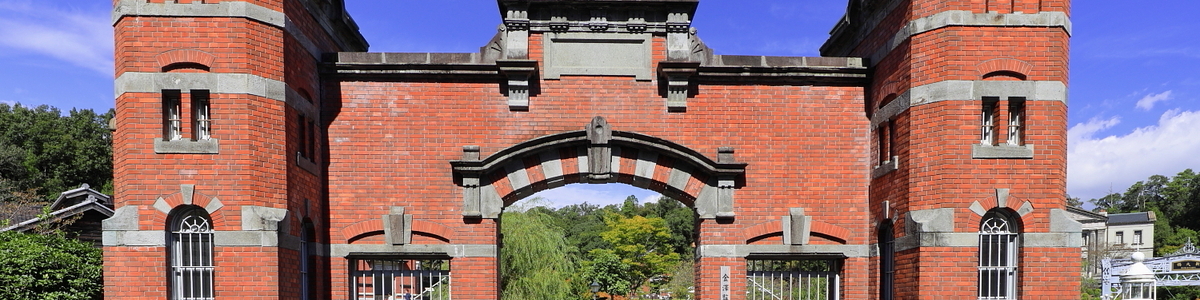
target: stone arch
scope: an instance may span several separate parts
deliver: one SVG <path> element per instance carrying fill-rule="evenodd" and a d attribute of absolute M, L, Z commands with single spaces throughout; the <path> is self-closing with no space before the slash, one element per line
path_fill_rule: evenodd
<path fill-rule="evenodd" d="M 969 221 L 977 224 L 987 212 L 998 209 L 1004 210 L 1010 213 L 1013 218 L 1020 222 L 1025 221 L 1024 218 L 1036 209 L 1032 202 L 1010 194 L 1010 189 L 1006 188 L 996 188 L 994 194 L 991 194 L 981 200 L 974 201 L 966 208 L 974 214 L 967 216 Z"/>
<path fill-rule="evenodd" d="M 735 162 L 733 148 L 721 147 L 715 161 L 694 150 L 667 140 L 633 132 L 613 131 L 604 118 L 596 117 L 583 130 L 566 132 L 536 138 L 499 151 L 486 158 L 481 158 L 478 146 L 465 146 L 462 160 L 451 161 L 457 183 L 463 187 L 463 215 L 468 218 L 498 218 L 503 208 L 536 192 L 572 183 L 607 183 L 618 182 L 655 191 L 676 199 L 696 209 L 700 218 L 733 218 L 733 192 L 744 184 L 745 163 Z"/>

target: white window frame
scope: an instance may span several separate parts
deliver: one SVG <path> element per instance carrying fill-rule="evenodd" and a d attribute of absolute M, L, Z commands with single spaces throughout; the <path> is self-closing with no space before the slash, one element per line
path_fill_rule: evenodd
<path fill-rule="evenodd" d="M 1012 220 L 999 212 L 991 212 L 985 215 L 981 223 L 979 236 L 978 299 L 984 300 L 1011 299 L 1017 299 L 1018 249 L 1018 235 Z"/>
<path fill-rule="evenodd" d="M 173 141 L 182 139 L 181 91 L 177 90 L 162 90 L 163 134 L 163 141 Z"/>
<path fill-rule="evenodd" d="M 998 114 L 997 110 L 999 101 L 999 97 L 984 97 L 982 102 L 981 113 L 981 132 L 980 141 L 981 145 L 995 146 L 996 142 L 996 119 Z"/>
<path fill-rule="evenodd" d="M 211 219 L 203 208 L 195 207 L 186 207 L 178 209 L 169 228 L 169 247 L 171 295 L 169 299 L 178 300 L 210 300 L 215 299 L 215 265 L 213 257 L 213 231 Z"/>
<path fill-rule="evenodd" d="M 190 90 L 192 110 L 193 126 L 193 140 L 207 140 L 211 138 L 211 101 L 209 92 L 206 90 Z"/>
<path fill-rule="evenodd" d="M 1014 97 L 1009 99 L 1009 116 L 1008 129 L 1007 144 L 1014 146 L 1020 146 L 1024 144 L 1026 115 L 1025 108 L 1025 98 Z"/>
<path fill-rule="evenodd" d="M 1133 236 L 1133 241 L 1132 239 L 1133 245 L 1139 246 L 1143 244 L 1143 231 L 1141 230 L 1135 230 Z"/>

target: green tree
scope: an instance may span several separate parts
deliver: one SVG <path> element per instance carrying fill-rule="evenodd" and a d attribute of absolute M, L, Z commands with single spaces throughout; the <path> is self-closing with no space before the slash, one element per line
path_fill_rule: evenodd
<path fill-rule="evenodd" d="M 580 279 L 576 267 L 577 261 L 565 239 L 562 231 L 553 225 L 553 216 L 546 214 L 544 210 L 532 209 L 523 212 L 513 211 L 504 213 L 501 220 L 502 246 L 500 253 L 501 265 L 501 290 L 504 299 L 581 299 L 587 292 L 587 283 Z"/>
<path fill-rule="evenodd" d="M 100 299 L 102 295 L 102 251 L 89 244 L 67 238 L 62 233 L 42 234 L 29 234 L 9 231 L 0 233 L 0 287 L 0 299 Z"/>
<path fill-rule="evenodd" d="M 71 110 L 65 117 L 58 109 L 44 105 L 33 108 L 17 105 L 0 104 L 0 177 L 9 179 L 17 190 L 36 189 L 48 198 L 52 198 L 62 192 L 85 183 L 99 188 L 103 192 L 111 193 L 112 175 L 112 155 L 111 132 L 107 125 L 115 113 L 111 110 L 101 115 L 89 110 Z"/>
<path fill-rule="evenodd" d="M 671 250 L 671 234 L 664 219 L 638 216 L 627 217 L 620 214 L 610 214 L 606 220 L 609 229 L 601 234 L 601 238 L 613 245 L 608 249 L 594 249 L 589 252 L 592 262 L 588 275 L 600 284 L 603 291 L 619 294 L 630 294 L 646 284 L 649 279 L 656 277 L 669 280 L 666 275 L 680 260 L 680 255 Z M 627 290 L 617 286 L 609 285 L 599 279 L 605 275 L 598 272 L 611 272 L 603 268 L 596 268 L 597 262 L 609 262 L 613 256 L 618 257 L 622 265 L 623 273 L 618 273 L 629 286 Z"/>

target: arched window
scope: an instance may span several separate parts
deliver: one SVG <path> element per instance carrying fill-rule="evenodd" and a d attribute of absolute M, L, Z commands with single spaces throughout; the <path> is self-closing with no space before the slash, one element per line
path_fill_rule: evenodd
<path fill-rule="evenodd" d="M 890 300 L 894 299 L 894 286 L 895 256 L 894 239 L 893 224 L 891 220 L 885 220 L 879 225 L 878 239 L 880 255 L 879 256 L 880 284 L 879 288 L 880 296 L 879 300 Z"/>
<path fill-rule="evenodd" d="M 214 293 L 213 232 L 211 219 L 205 209 L 195 206 L 185 206 L 175 210 L 171 219 L 168 236 L 169 240 L 168 251 L 170 261 L 171 283 L 170 289 L 171 299 L 182 300 L 193 300 L 214 299 Z"/>
<path fill-rule="evenodd" d="M 979 242 L 979 287 L 978 299 L 1016 299 L 1018 257 L 1017 232 L 1016 223 L 1004 213 L 999 211 L 991 211 L 983 216 L 980 227 Z"/>

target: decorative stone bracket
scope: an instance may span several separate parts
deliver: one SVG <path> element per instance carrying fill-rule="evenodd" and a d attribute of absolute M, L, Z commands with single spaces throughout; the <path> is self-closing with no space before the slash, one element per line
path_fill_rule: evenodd
<path fill-rule="evenodd" d="M 386 240 L 388 244 L 395 245 L 402 245 L 411 243 L 413 215 L 405 214 L 405 207 L 391 207 L 390 213 L 382 217 Z"/>
<path fill-rule="evenodd" d="M 524 111 L 528 110 L 531 93 L 532 81 L 537 71 L 538 62 L 534 60 L 499 60 L 495 62 L 500 69 L 500 73 L 507 79 L 507 85 L 508 105 L 511 111 Z"/>
<path fill-rule="evenodd" d="M 597 116 L 586 126 L 587 137 L 589 142 L 588 149 L 589 172 L 588 179 L 603 182 L 616 178 L 611 174 L 612 150 L 608 142 L 612 139 L 612 133 L 611 128 L 604 118 Z"/>
<path fill-rule="evenodd" d="M 675 62 L 665 61 L 659 63 L 659 74 L 666 84 L 667 98 L 666 105 L 669 112 L 682 112 L 686 111 L 692 77 L 696 74 L 701 62 Z"/>
<path fill-rule="evenodd" d="M 789 215 L 782 217 L 782 224 L 784 244 L 789 245 L 805 245 L 810 243 L 812 217 L 804 214 L 804 208 L 789 208 Z"/>

